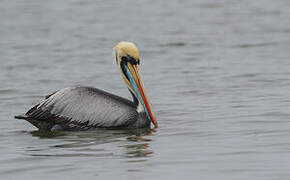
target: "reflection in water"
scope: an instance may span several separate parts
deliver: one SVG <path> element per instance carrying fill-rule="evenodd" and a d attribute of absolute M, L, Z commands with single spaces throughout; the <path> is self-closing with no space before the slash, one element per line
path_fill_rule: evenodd
<path fill-rule="evenodd" d="M 132 137 L 128 137 L 127 140 L 133 142 L 147 142 L 145 143 L 139 143 L 131 145 L 127 145 L 123 146 L 127 149 L 126 155 L 125 156 L 129 158 L 136 157 L 146 157 L 151 154 L 153 154 L 153 151 L 148 149 L 150 146 L 148 142 L 152 141 L 150 140 L 152 139 L 145 138 L 141 136 L 134 136 Z"/>
<path fill-rule="evenodd" d="M 58 143 L 48 147 L 29 147 L 27 152 L 30 156 L 61 157 L 105 157 L 120 156 L 128 158 L 146 157 L 154 152 L 150 149 L 150 145 L 151 139 L 147 137 L 151 135 L 156 131 L 149 128 L 144 129 L 124 130 L 107 130 L 81 131 L 57 131 L 53 132 L 47 131 L 35 131 L 31 132 L 32 136 L 47 140 L 53 140 Z M 120 154 L 116 154 L 116 150 L 118 153 L 118 149 L 112 150 L 112 147 L 107 149 L 106 144 L 110 144 L 113 143 L 122 144 L 115 147 L 122 147 L 120 151 L 124 153 Z"/>

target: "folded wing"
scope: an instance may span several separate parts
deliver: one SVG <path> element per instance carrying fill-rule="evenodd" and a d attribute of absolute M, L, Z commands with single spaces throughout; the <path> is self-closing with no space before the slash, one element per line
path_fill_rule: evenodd
<path fill-rule="evenodd" d="M 73 125 L 77 125 L 91 127 L 125 127 L 135 122 L 138 118 L 138 114 L 136 110 L 136 105 L 132 102 L 128 100 L 123 98 L 106 92 L 95 88 L 87 87 L 68 87 L 60 90 L 46 97 L 43 101 L 32 108 L 26 113 L 26 116 L 31 119 L 36 119 L 39 121 L 45 121 L 49 123 L 56 124 L 65 124 L 66 126 Z"/>

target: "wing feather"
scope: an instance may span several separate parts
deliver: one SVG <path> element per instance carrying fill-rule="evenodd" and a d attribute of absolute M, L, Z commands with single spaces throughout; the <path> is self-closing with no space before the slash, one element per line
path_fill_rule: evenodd
<path fill-rule="evenodd" d="M 37 119 L 41 121 L 46 121 L 50 123 L 56 124 L 61 123 L 70 123 L 75 125 L 79 125 L 93 127 L 125 127 L 135 122 L 138 118 L 138 114 L 136 110 L 136 107 L 133 102 L 95 88 L 87 87 L 79 87 L 71 87 L 62 89 L 48 96 L 40 103 L 34 107 L 29 110 L 26 115 L 33 119 Z"/>

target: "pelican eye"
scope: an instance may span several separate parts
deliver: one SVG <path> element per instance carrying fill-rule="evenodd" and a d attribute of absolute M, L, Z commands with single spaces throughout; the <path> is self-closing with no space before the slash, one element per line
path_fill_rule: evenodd
<path fill-rule="evenodd" d="M 139 60 L 139 58 L 137 62 L 136 59 L 135 59 L 129 55 L 126 56 L 124 56 L 120 59 L 124 62 L 128 62 L 133 65 L 135 65 L 140 64 Z"/>

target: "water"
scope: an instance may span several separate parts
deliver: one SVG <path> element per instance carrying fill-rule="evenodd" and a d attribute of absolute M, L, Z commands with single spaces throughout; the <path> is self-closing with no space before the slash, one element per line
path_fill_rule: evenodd
<path fill-rule="evenodd" d="M 0 2 L 0 123 L 0 179 L 136 179 L 290 179 L 290 173 L 290 92 L 290 23 L 290 4 L 289 0 L 233 1 L 222 0 L 170 1 L 159 2 L 147 0 L 135 1 L 116 1 L 76 0 L 56 1 L 18 0 L 14 1 L 4 0 Z M 22 113 L 36 103 L 45 95 L 67 86 L 80 84 L 94 86 L 122 96 L 130 98 L 112 57 L 112 47 L 120 40 L 134 41 L 141 51 L 141 69 L 145 85 L 157 116 L 160 128 L 153 130 L 73 132 L 42 133 L 26 122 L 12 119 L 14 115 Z"/>

